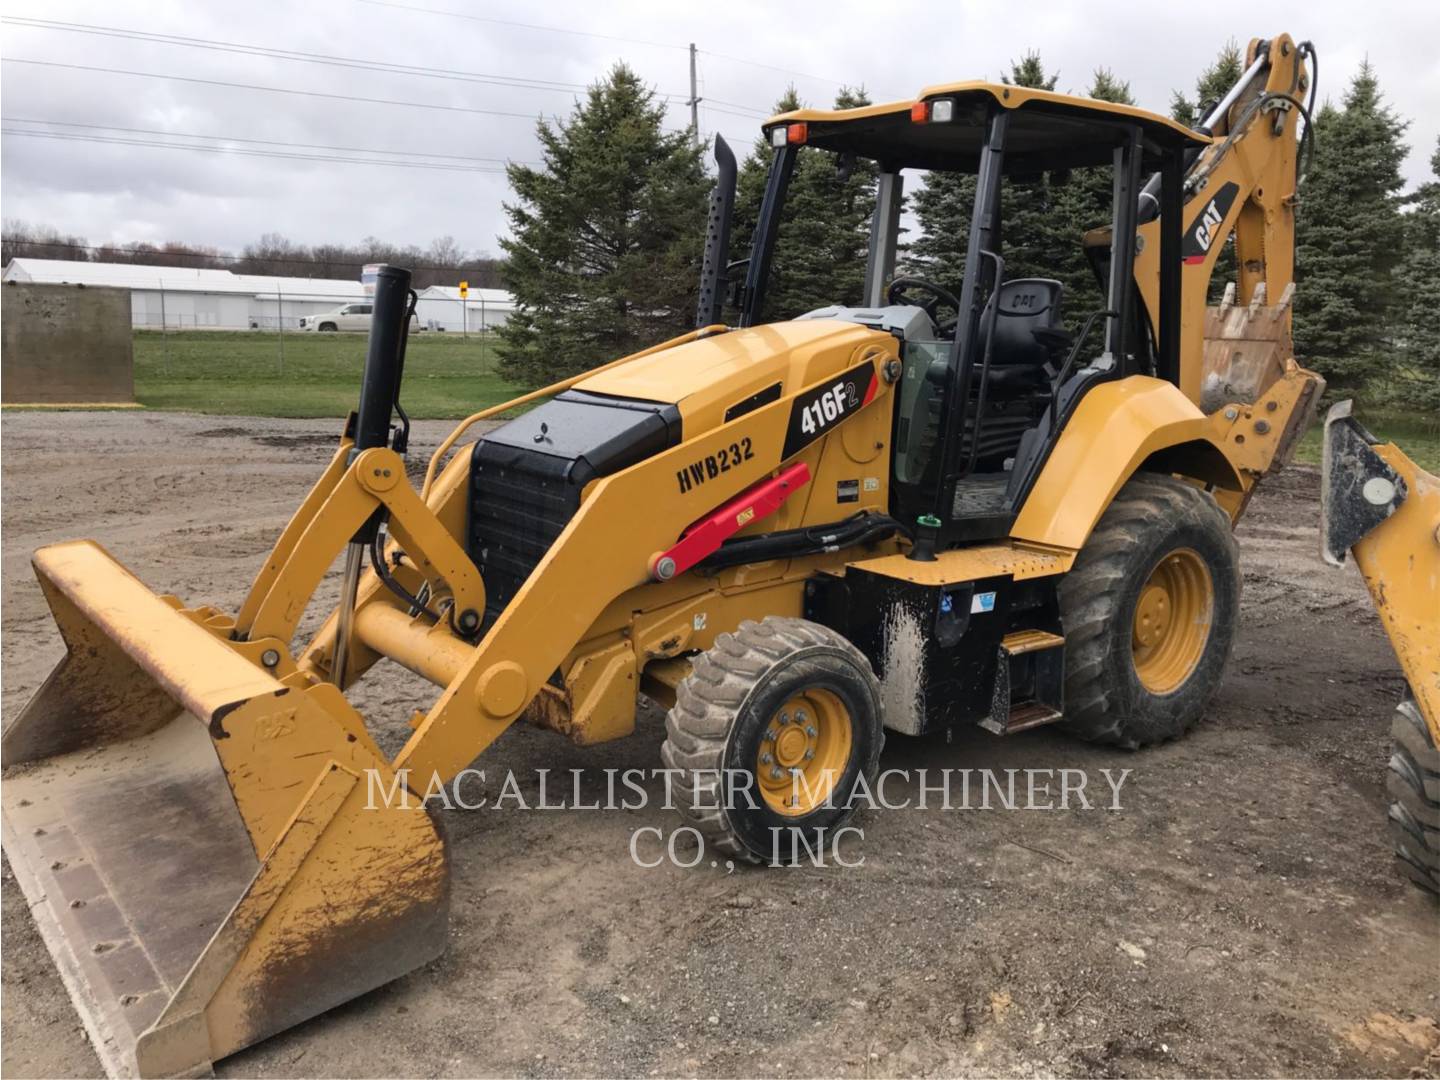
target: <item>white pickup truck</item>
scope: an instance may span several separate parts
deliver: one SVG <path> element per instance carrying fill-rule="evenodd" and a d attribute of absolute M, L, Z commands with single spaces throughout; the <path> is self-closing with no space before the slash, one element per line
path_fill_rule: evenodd
<path fill-rule="evenodd" d="M 333 311 L 300 317 L 299 328 L 303 331 L 326 332 L 348 331 L 368 333 L 371 325 L 373 304 L 368 301 L 347 304 Z M 419 329 L 418 319 L 412 314 L 411 319 L 411 332 Z"/>

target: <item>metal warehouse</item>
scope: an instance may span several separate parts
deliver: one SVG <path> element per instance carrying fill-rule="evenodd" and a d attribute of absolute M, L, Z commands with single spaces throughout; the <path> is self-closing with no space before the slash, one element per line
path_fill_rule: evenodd
<path fill-rule="evenodd" d="M 429 286 L 419 293 L 416 315 L 420 325 L 423 329 L 458 333 L 487 331 L 504 324 L 514 310 L 515 304 L 512 294 L 503 290 L 471 287 L 463 303 L 457 286 Z"/>
<path fill-rule="evenodd" d="M 235 274 L 230 270 L 17 258 L 6 267 L 0 281 L 128 288 L 131 293 L 132 325 L 138 328 L 205 329 L 298 329 L 300 318 L 332 311 L 347 303 L 368 300 L 360 281 Z M 479 330 L 499 325 L 513 308 L 511 295 L 500 290 L 472 289 L 463 310 L 456 287 L 433 287 L 422 294 L 421 327 L 448 331 Z"/>

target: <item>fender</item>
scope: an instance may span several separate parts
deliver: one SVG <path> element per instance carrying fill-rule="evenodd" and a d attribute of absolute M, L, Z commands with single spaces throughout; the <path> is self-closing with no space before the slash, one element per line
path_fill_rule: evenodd
<path fill-rule="evenodd" d="M 1086 394 L 1063 429 L 1010 532 L 1013 539 L 1075 550 L 1081 548 L 1093 527 L 1124 483 L 1153 456 L 1166 472 L 1188 476 L 1224 488 L 1242 492 L 1247 486 L 1216 437 L 1214 423 L 1172 383 L 1145 376 L 1133 376 L 1097 386 Z"/>

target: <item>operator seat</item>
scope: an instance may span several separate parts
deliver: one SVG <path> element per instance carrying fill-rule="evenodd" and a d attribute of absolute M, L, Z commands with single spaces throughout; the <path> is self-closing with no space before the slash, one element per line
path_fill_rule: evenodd
<path fill-rule="evenodd" d="M 1048 383 L 1049 375 L 1044 366 L 1056 359 L 1057 346 L 1064 347 L 1060 317 L 1063 288 L 1057 279 L 1025 278 L 1003 282 L 990 302 L 995 305 L 994 336 L 991 358 L 989 389 L 1009 397 Z M 988 342 L 990 311 L 982 315 L 975 354 L 977 367 L 982 362 Z"/>
<path fill-rule="evenodd" d="M 1063 288 L 1059 280 L 1026 277 L 1001 283 L 981 317 L 966 422 L 966 433 L 962 441 L 963 453 L 969 453 L 978 428 L 977 468 L 984 473 L 1002 468 L 1016 453 L 1024 433 L 1038 423 L 1050 401 L 1051 380 L 1068 346 L 1068 336 L 1061 326 L 1060 316 Z M 983 417 L 977 426 L 976 413 L 979 406 L 979 372 L 986 351 L 991 313 L 995 316 Z"/>

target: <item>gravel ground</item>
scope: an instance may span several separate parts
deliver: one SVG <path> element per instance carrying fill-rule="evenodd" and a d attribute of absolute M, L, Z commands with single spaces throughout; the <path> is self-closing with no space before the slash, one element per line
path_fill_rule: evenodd
<path fill-rule="evenodd" d="M 1388 721 L 1403 684 L 1356 573 L 1327 571 L 1316 557 L 1317 471 L 1299 466 L 1267 483 L 1240 529 L 1245 590 L 1237 648 L 1224 686 L 1205 720 L 1184 740 L 1136 755 L 1081 745 L 1045 728 L 1001 740 L 979 731 L 948 742 L 890 737 L 882 764 L 892 768 L 1067 768 L 1129 770 L 1119 811 L 868 810 L 848 868 L 638 867 L 628 856 L 633 829 L 679 824 L 659 806 L 632 812 L 478 810 L 444 812 L 455 876 L 450 950 L 440 959 L 380 990 L 219 1064 L 221 1076 L 682 1075 L 1435 1075 L 1440 1007 L 1440 912 L 1392 872 L 1384 826 Z M 263 554 L 331 451 L 333 424 L 135 413 L 5 413 L 3 424 L 3 710 L 8 723 L 63 652 L 27 562 L 41 543 L 94 536 L 152 587 L 234 610 Z M 99 1067 L 7 866 L 3 884 L 3 1073 L 8 1076 L 92 1075 Z M 535 769 L 657 767 L 664 720 L 649 709 L 632 738 L 588 750 L 527 727 L 509 732 L 480 762 L 492 776 L 513 767 L 533 804 Z M 370 675 L 355 699 L 388 747 L 402 737 L 408 709 L 434 692 L 391 664 Z M 447 425 L 418 424 L 416 448 L 434 447 Z"/>

